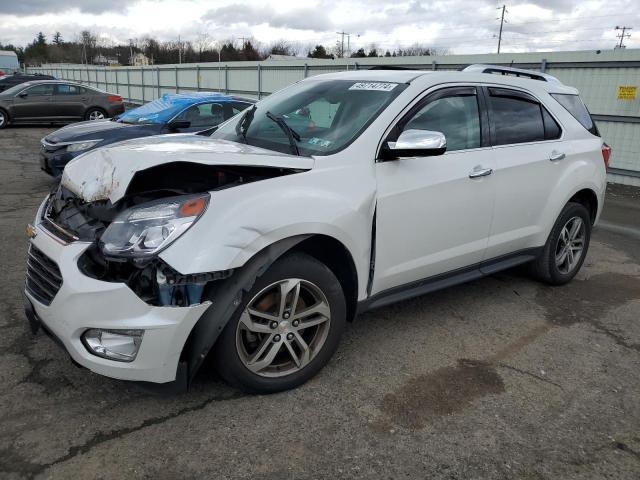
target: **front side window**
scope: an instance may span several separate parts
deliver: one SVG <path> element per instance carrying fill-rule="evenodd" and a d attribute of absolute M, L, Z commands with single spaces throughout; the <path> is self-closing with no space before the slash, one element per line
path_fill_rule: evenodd
<path fill-rule="evenodd" d="M 344 148 L 357 138 L 378 115 L 406 88 L 405 84 L 386 82 L 373 82 L 346 80 L 332 80 L 324 81 L 310 80 L 297 83 L 270 96 L 250 108 L 243 114 L 223 125 L 211 137 L 253 145 L 289 154 L 292 150 L 290 133 L 300 155 L 327 155 L 335 153 Z"/>
<path fill-rule="evenodd" d="M 454 151 L 481 147 L 481 136 L 479 110 L 475 89 L 467 89 L 475 93 L 467 94 L 453 94 L 430 101 L 416 112 L 413 116 L 408 119 L 401 128 L 401 131 L 412 129 L 436 131 L 444 134 L 447 142 L 447 151 Z"/>
<path fill-rule="evenodd" d="M 561 128 L 540 102 L 528 94 L 513 90 L 498 88 L 489 88 L 490 119 L 493 126 L 494 134 L 493 145 L 502 145 L 524 143 L 556 139 L 561 136 Z"/>
<path fill-rule="evenodd" d="M 41 85 L 37 85 L 29 88 L 25 91 L 29 96 L 44 95 L 53 95 L 54 85 L 52 84 L 43 84 Z"/>

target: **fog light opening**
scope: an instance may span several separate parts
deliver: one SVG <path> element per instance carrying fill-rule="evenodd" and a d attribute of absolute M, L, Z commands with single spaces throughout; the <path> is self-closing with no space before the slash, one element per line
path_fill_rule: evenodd
<path fill-rule="evenodd" d="M 82 336 L 82 341 L 86 349 L 92 354 L 107 359 L 124 362 L 132 362 L 136 357 L 144 334 L 144 330 L 117 330 L 95 329 L 88 329 Z"/>

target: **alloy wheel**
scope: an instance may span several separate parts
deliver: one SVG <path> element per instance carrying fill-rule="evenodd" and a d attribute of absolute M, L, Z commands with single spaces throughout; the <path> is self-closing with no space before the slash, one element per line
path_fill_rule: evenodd
<path fill-rule="evenodd" d="M 105 114 L 102 112 L 98 110 L 92 110 L 89 114 L 88 116 L 89 120 L 100 120 L 105 118 Z"/>
<path fill-rule="evenodd" d="M 555 254 L 555 260 L 558 271 L 563 274 L 568 274 L 572 272 L 574 268 L 578 265 L 584 250 L 586 230 L 585 225 L 581 217 L 576 216 L 569 219 L 565 224 L 560 233 L 556 247 Z"/>
<path fill-rule="evenodd" d="M 6 117 L 4 113 L 0 111 L 0 128 L 1 128 L 5 125 L 6 119 Z"/>
<path fill-rule="evenodd" d="M 243 365 L 255 374 L 265 377 L 279 377 L 288 375 L 300 370 L 309 364 L 322 348 L 328 336 L 331 320 L 330 306 L 325 295 L 315 284 L 303 279 L 291 278 L 273 283 L 262 290 L 251 299 L 241 314 L 236 331 L 236 348 Z"/>

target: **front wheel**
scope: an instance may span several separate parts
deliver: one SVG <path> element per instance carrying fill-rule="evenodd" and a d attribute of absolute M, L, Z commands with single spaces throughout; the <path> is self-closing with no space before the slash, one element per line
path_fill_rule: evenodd
<path fill-rule="evenodd" d="M 587 253 L 590 241 L 591 225 L 589 212 L 582 204 L 570 202 L 564 208 L 555 223 L 546 243 L 542 255 L 532 263 L 532 272 L 535 277 L 551 285 L 560 285 L 568 283 L 579 272 Z"/>
<path fill-rule="evenodd" d="M 297 387 L 315 375 L 329 360 L 338 346 L 346 321 L 346 305 L 343 291 L 337 278 L 329 268 L 309 255 L 294 252 L 278 260 L 256 281 L 226 326 L 217 343 L 214 352 L 216 369 L 227 382 L 246 391 L 254 393 L 272 393 Z"/>
<path fill-rule="evenodd" d="M 1 129 L 5 128 L 8 124 L 8 116 L 6 112 L 1 109 L 0 110 L 0 129 Z"/>

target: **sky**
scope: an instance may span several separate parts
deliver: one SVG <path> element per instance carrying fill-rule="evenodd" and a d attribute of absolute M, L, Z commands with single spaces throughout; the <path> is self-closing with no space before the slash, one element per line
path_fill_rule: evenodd
<path fill-rule="evenodd" d="M 287 0 L 111 0 L 0 0 L 0 43 L 25 46 L 41 30 L 50 40 L 55 31 L 61 31 L 64 40 L 73 40 L 84 28 L 93 31 L 106 42 L 124 43 L 150 35 L 161 40 L 194 40 L 205 33 L 213 43 L 231 38 L 251 37 L 266 45 L 282 39 L 298 44 L 301 51 L 317 43 L 333 47 L 339 37 L 336 32 L 350 32 L 350 49 L 369 48 L 375 44 L 380 52 L 418 43 L 452 53 L 490 53 L 496 50 L 501 4 L 483 0 L 422 1 L 418 0 L 309 0 L 302 2 Z M 633 27 L 625 41 L 628 48 L 640 48 L 640 3 L 636 0 L 529 0 L 507 3 L 502 44 L 503 52 L 611 49 L 617 42 L 615 26 Z"/>

